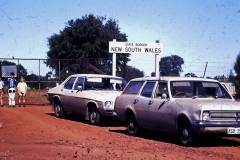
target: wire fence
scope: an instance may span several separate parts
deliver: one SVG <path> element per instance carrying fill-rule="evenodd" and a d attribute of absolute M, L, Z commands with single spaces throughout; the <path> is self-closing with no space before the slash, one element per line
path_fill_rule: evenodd
<path fill-rule="evenodd" d="M 19 58 L 0 58 L 0 69 L 2 67 L 1 66 L 16 65 L 17 67 L 17 73 L 16 78 L 19 80 L 21 76 L 25 77 L 26 81 L 29 85 L 30 88 L 37 89 L 43 89 L 50 88 L 63 81 L 69 74 L 74 73 L 71 70 L 72 67 L 76 67 L 78 63 L 78 60 L 74 59 L 53 59 L 49 61 L 48 62 L 55 66 L 54 69 L 47 67 L 47 59 Z M 3 79 L 5 80 L 8 78 L 3 76 Z"/>
<path fill-rule="evenodd" d="M 94 66 L 86 66 L 86 61 L 90 61 L 93 60 L 88 58 L 80 59 L 53 59 L 50 61 L 48 61 L 48 64 L 55 65 L 54 69 L 48 68 L 46 64 L 48 59 L 26 58 L 16 58 L 0 58 L 0 66 L 9 65 L 6 61 L 16 64 L 18 66 L 17 71 L 17 80 L 22 76 L 26 77 L 26 80 L 31 88 L 38 89 L 50 88 L 61 82 L 69 75 L 75 73 L 83 68 L 88 68 L 88 73 L 90 69 L 92 73 L 104 74 L 104 72 Z M 228 76 L 230 73 L 230 69 L 233 68 L 233 64 L 229 62 L 223 61 L 186 61 L 182 66 L 183 71 L 182 76 L 188 73 L 193 73 L 197 76 L 202 78 L 205 74 L 205 77 L 214 77 L 218 75 L 223 75 Z M 99 63 L 112 63 L 107 61 L 103 58 L 94 58 L 94 61 L 103 61 Z M 143 61 L 148 65 L 153 65 L 153 62 Z"/>
<path fill-rule="evenodd" d="M 17 80 L 19 80 L 20 76 L 24 76 L 31 92 L 30 91 L 29 98 L 30 98 L 28 102 L 31 104 L 39 103 L 40 104 L 47 104 L 46 98 L 46 94 L 48 89 L 53 87 L 62 82 L 65 78 L 71 74 L 76 73 L 78 69 L 87 68 L 93 73 L 104 74 L 104 72 L 94 66 L 85 66 L 89 63 L 83 63 L 94 59 L 55 59 L 47 62 L 55 66 L 54 70 L 46 66 L 47 59 L 19 58 L 12 58 L 0 58 L 0 66 L 7 65 L 11 63 L 17 65 Z M 224 62 L 216 61 L 210 61 L 206 62 L 202 61 L 186 61 L 182 67 L 183 70 L 182 75 L 183 76 L 188 73 L 193 73 L 199 77 L 213 77 L 217 75 L 223 75 L 227 76 L 230 72 L 229 68 L 232 68 L 233 64 Z M 99 63 L 111 63 L 102 58 L 100 59 L 95 59 L 93 61 L 99 61 Z M 146 65 L 153 65 L 153 62 L 145 61 Z M 6 77 L 2 79 L 6 81 Z"/>

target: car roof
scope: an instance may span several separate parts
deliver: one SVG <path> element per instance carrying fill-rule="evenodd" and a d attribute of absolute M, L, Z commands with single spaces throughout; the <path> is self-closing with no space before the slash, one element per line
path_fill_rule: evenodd
<path fill-rule="evenodd" d="M 112 78 L 123 79 L 123 78 L 116 76 L 109 75 L 97 74 L 75 74 L 70 76 L 72 77 L 76 76 L 74 77 L 87 77 L 88 78 L 92 77 L 95 78 L 93 77 L 104 78 Z"/>
<path fill-rule="evenodd" d="M 160 80 L 167 81 L 203 81 L 218 82 L 217 80 L 205 78 L 193 77 L 175 77 L 165 76 L 162 76 L 158 77 L 144 77 L 132 79 L 131 81 L 148 81 L 146 80 L 151 81 L 151 80 L 154 81 Z"/>

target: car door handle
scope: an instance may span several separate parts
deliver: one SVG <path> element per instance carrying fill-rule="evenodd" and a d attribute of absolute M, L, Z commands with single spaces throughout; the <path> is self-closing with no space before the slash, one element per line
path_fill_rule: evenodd
<path fill-rule="evenodd" d="M 148 105 L 152 105 L 153 103 L 153 101 L 151 99 L 148 104 Z"/>
<path fill-rule="evenodd" d="M 134 104 L 136 104 L 140 101 L 137 99 L 135 99 L 133 103 Z"/>
<path fill-rule="evenodd" d="M 159 105 L 158 110 L 167 102 L 167 101 L 164 101 Z"/>

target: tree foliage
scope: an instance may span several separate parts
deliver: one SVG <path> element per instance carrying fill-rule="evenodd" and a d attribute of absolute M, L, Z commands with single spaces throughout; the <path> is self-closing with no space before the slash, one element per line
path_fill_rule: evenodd
<path fill-rule="evenodd" d="M 168 56 L 161 58 L 161 59 L 159 63 L 160 69 L 160 75 L 163 76 L 180 76 L 180 74 L 183 70 L 182 69 L 182 65 L 184 64 L 184 60 L 180 56 L 174 55 L 170 55 L 172 56 Z"/>
<path fill-rule="evenodd" d="M 234 69 L 238 77 L 239 75 L 240 77 L 240 52 L 237 57 L 234 65 Z"/>
<path fill-rule="evenodd" d="M 217 80 L 221 82 L 229 82 L 229 77 L 228 77 L 223 74 L 224 75 L 218 75 L 213 78 L 213 79 Z"/>
<path fill-rule="evenodd" d="M 111 74 L 112 56 L 108 51 L 108 43 L 114 39 L 118 41 L 127 41 L 127 35 L 121 32 L 119 27 L 117 21 L 113 19 L 108 19 L 107 21 L 105 17 L 97 17 L 91 14 L 90 15 L 86 15 L 79 19 L 73 20 L 68 21 L 66 26 L 59 34 L 55 34 L 51 36 L 48 40 L 49 48 L 47 55 L 48 60 L 46 62 L 47 66 L 55 70 L 55 71 L 58 76 L 58 63 L 55 59 L 68 59 L 70 60 L 60 62 L 61 74 L 64 74 L 66 70 L 70 73 L 67 74 L 80 73 L 90 73 L 90 65 L 94 66 L 107 74 Z M 118 54 L 117 57 L 118 75 L 126 75 L 122 72 L 133 69 L 132 68 L 128 68 L 127 63 L 129 60 L 129 54 Z"/>
<path fill-rule="evenodd" d="M 185 77 L 196 77 L 198 76 L 194 73 L 190 72 L 191 73 L 187 73 L 186 72 Z"/>
<path fill-rule="evenodd" d="M 126 81 L 128 81 L 134 78 L 142 77 L 144 76 L 144 72 L 139 70 L 139 69 L 136 68 L 131 66 L 128 66 L 124 69 L 127 69 L 123 72 L 119 72 L 122 74 L 119 74 L 119 76 L 124 77 Z"/>
<path fill-rule="evenodd" d="M 233 77 L 233 73 L 231 76 L 231 79 L 235 85 L 236 87 L 236 91 L 237 93 L 236 98 L 240 98 L 240 53 L 239 53 L 236 58 L 236 60 L 234 66 L 234 70 L 236 74 L 236 77 Z"/>

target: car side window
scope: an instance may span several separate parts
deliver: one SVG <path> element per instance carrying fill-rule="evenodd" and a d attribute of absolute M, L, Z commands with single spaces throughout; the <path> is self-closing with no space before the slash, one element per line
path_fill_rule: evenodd
<path fill-rule="evenodd" d="M 152 97 L 153 90 L 156 82 L 147 82 L 144 87 L 142 91 L 141 95 L 145 97 L 150 97 L 148 98 Z"/>
<path fill-rule="evenodd" d="M 75 81 L 76 77 L 71 77 L 64 85 L 64 89 L 68 89 L 71 90 Z"/>
<path fill-rule="evenodd" d="M 128 85 L 125 89 L 123 93 L 124 94 L 138 94 L 138 93 L 142 86 L 144 82 L 145 81 L 133 81 L 128 84 Z"/>
<path fill-rule="evenodd" d="M 83 77 L 78 77 L 78 78 L 74 86 L 74 90 L 78 90 L 78 86 L 82 86 L 83 89 L 84 85 L 84 82 L 85 78 Z"/>
<path fill-rule="evenodd" d="M 163 94 L 166 94 L 168 99 L 169 95 L 168 90 L 168 87 L 167 82 L 160 82 L 159 81 L 158 86 L 156 90 L 155 97 L 162 97 Z"/>

